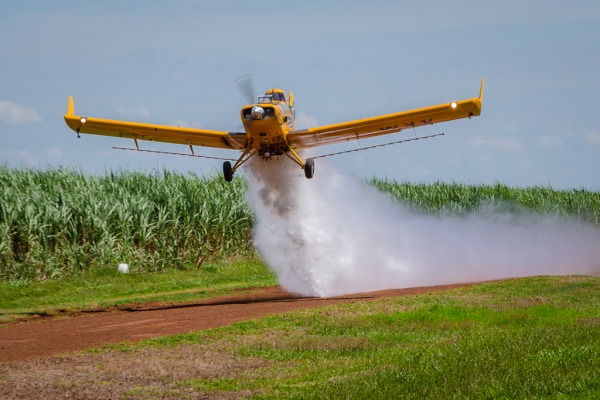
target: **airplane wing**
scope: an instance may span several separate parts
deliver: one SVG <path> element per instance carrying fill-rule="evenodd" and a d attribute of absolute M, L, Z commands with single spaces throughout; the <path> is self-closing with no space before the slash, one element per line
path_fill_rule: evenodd
<path fill-rule="evenodd" d="M 230 132 L 171 126 L 103 119 L 90 117 L 78 116 L 74 114 L 73 98 L 69 97 L 68 113 L 64 115 L 66 123 L 70 128 L 78 133 L 92 134 L 169 143 L 240 150 L 245 147 L 246 133 Z"/>
<path fill-rule="evenodd" d="M 418 127 L 463 118 L 469 118 L 473 116 L 479 116 L 481 112 L 484 81 L 482 81 L 479 97 L 442 104 L 369 118 L 355 120 L 347 122 L 317 127 L 296 131 L 288 135 L 289 144 L 295 149 L 307 148 L 337 143 L 383 135 L 398 132 L 404 129 Z"/>

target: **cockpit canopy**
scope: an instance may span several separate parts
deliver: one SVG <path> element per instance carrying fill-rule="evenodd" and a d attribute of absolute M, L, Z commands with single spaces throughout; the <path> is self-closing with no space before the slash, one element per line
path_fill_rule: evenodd
<path fill-rule="evenodd" d="M 274 101 L 277 102 L 282 102 L 287 103 L 287 98 L 286 100 L 285 92 L 281 89 L 270 89 L 272 90 L 268 90 L 265 94 L 265 97 L 269 95 L 272 99 L 271 103 L 272 102 Z"/>
<path fill-rule="evenodd" d="M 273 102 L 273 97 L 270 95 L 267 95 L 263 96 L 259 96 L 258 99 L 258 104 L 272 104 Z"/>

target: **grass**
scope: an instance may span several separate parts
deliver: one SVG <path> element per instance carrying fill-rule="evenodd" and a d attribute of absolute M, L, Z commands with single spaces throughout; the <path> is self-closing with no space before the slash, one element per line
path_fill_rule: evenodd
<path fill-rule="evenodd" d="M 300 312 L 242 324 L 215 332 L 149 341 L 139 346 L 173 346 L 211 341 L 215 347 L 226 346 L 232 348 L 235 358 L 267 360 L 268 366 L 254 370 L 243 370 L 233 377 L 189 380 L 178 384 L 209 393 L 248 391 L 255 394 L 252 398 L 269 399 L 335 399 L 358 398 L 383 399 L 466 398 L 597 398 L 600 394 L 600 304 L 600 279 L 584 277 L 549 277 L 514 280 L 466 288 L 446 293 L 388 299 Z"/>
<path fill-rule="evenodd" d="M 90 271 L 58 280 L 50 280 L 19 285 L 0 283 L 0 322 L 37 315 L 51 315 L 59 312 L 98 308 L 138 302 L 160 301 L 179 302 L 196 300 L 224 295 L 240 289 L 276 285 L 276 279 L 272 272 L 258 259 L 242 259 L 204 265 L 200 270 L 124 274 L 118 273 L 115 266 L 98 271 Z"/>
<path fill-rule="evenodd" d="M 301 311 L 240 323 L 224 328 L 154 339 L 134 344 L 124 343 L 85 353 L 19 365 L 14 364 L 0 372 L 6 390 L 29 388 L 36 393 L 82 393 L 89 390 L 101 397 L 144 398 L 199 398 L 306 399 L 390 399 L 558 399 L 571 398 L 590 399 L 600 396 L 600 277 L 538 277 L 483 284 L 448 291 L 354 303 Z"/>

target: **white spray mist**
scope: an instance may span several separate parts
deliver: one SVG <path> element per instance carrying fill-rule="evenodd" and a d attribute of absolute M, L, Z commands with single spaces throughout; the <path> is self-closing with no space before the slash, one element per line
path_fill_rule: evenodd
<path fill-rule="evenodd" d="M 591 225 L 564 218 L 505 214 L 499 211 L 462 217 L 419 214 L 393 202 L 387 195 L 380 193 L 374 188 L 342 174 L 320 159 L 314 178 L 307 181 L 302 170 L 287 159 L 269 161 L 253 160 L 247 168 L 250 185 L 248 197 L 257 217 L 254 233 L 254 243 L 269 266 L 277 273 L 281 285 L 290 292 L 321 297 L 386 289 L 540 275 L 594 274 L 600 272 L 600 230 Z"/>

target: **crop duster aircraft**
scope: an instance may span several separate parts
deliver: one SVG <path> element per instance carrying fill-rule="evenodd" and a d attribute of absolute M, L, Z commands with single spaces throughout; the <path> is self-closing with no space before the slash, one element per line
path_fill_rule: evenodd
<path fill-rule="evenodd" d="M 241 78 L 237 83 L 240 88 L 247 93 L 249 104 L 242 108 L 240 114 L 245 132 L 232 132 L 114 120 L 75 115 L 73 97 L 69 97 L 68 110 L 64 117 L 68 127 L 79 133 L 102 135 L 133 139 L 139 151 L 138 140 L 144 140 L 187 145 L 194 156 L 194 146 L 201 146 L 235 150 L 241 153 L 233 165 L 228 160 L 222 165 L 225 181 L 232 181 L 234 172 L 255 155 L 267 161 L 274 156 L 286 156 L 304 170 L 306 178 L 312 178 L 315 170 L 314 158 L 302 159 L 298 152 L 303 149 L 390 134 L 403 130 L 458 119 L 479 116 L 481 112 L 484 83 L 482 79 L 479 97 L 445 103 L 437 105 L 334 124 L 298 130 L 296 126 L 294 96 L 277 87 L 269 90 L 255 101 L 248 78 Z"/>

